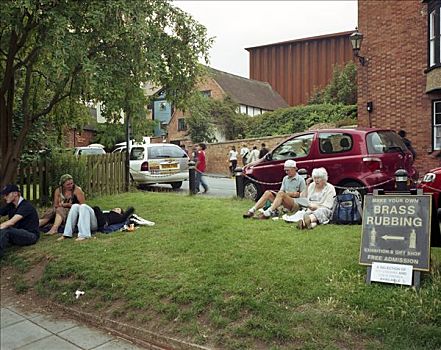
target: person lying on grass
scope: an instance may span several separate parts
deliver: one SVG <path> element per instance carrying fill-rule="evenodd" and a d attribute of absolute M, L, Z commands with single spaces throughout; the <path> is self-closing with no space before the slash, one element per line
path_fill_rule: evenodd
<path fill-rule="evenodd" d="M 72 238 L 75 227 L 78 226 L 78 236 L 76 241 L 82 241 L 91 238 L 91 232 L 106 226 L 125 222 L 135 211 L 133 207 L 129 207 L 125 212 L 120 208 L 115 208 L 107 213 L 103 213 L 99 207 L 95 207 L 93 208 L 86 204 L 73 204 L 68 215 L 65 228 L 62 236 L 57 240 L 61 241 L 67 238 Z"/>
<path fill-rule="evenodd" d="M 296 211 L 300 208 L 296 203 L 294 198 L 299 197 L 301 192 L 305 190 L 306 186 L 304 178 L 297 173 L 297 166 L 295 160 L 287 160 L 284 164 L 284 169 L 287 175 L 283 178 L 281 187 L 278 192 L 269 190 L 265 191 L 261 198 L 257 201 L 258 202 L 243 215 L 243 218 L 252 218 L 257 210 L 264 207 L 267 201 L 272 202 L 271 206 L 262 213 L 258 218 L 261 219 L 269 219 L 275 212 L 278 207 L 282 205 L 290 211 Z"/>
<path fill-rule="evenodd" d="M 304 192 L 301 193 L 301 197 L 307 198 L 309 203 L 306 212 L 301 220 L 297 224 L 298 229 L 304 229 L 306 228 L 311 229 L 317 226 L 317 224 L 328 224 L 331 218 L 334 200 L 336 193 L 334 186 L 327 182 L 328 178 L 328 174 L 325 168 L 317 168 L 312 171 L 312 181 Z"/>

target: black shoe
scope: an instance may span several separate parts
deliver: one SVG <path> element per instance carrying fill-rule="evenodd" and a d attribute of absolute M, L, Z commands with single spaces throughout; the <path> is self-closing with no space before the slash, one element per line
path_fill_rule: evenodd
<path fill-rule="evenodd" d="M 254 216 L 254 212 L 248 211 L 247 212 L 243 214 L 243 218 L 250 218 Z"/>
<path fill-rule="evenodd" d="M 127 209 L 122 216 L 123 221 L 121 222 L 125 222 L 128 218 L 130 218 L 135 211 L 134 207 L 131 207 L 127 208 Z"/>

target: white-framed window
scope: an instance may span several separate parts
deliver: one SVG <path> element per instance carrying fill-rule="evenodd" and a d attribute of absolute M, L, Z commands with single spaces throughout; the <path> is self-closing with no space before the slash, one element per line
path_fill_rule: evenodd
<path fill-rule="evenodd" d="M 434 0 L 428 3 L 428 23 L 429 27 L 428 58 L 428 63 L 429 67 L 437 66 L 441 65 L 441 18 L 440 13 L 441 1 L 437 0 Z"/>
<path fill-rule="evenodd" d="M 433 101 L 432 111 L 433 113 L 432 126 L 433 130 L 432 135 L 433 133 L 433 150 L 441 150 L 441 100 L 437 100 L 439 101 Z"/>

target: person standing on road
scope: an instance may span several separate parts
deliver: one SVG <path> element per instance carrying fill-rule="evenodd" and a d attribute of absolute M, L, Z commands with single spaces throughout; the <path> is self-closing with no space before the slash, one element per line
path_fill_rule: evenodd
<path fill-rule="evenodd" d="M 207 193 L 208 191 L 208 186 L 203 176 L 206 170 L 206 157 L 205 152 L 206 146 L 203 142 L 198 145 L 197 151 L 196 174 L 196 185 L 195 187 L 198 194 L 200 191 L 200 184 L 204 188 L 204 192 L 202 193 Z"/>
<path fill-rule="evenodd" d="M 416 158 L 417 154 L 415 150 L 412 145 L 411 141 L 408 139 L 406 137 L 407 134 L 405 130 L 400 130 L 398 133 L 398 134 L 402 139 L 405 145 L 409 150 L 412 154 L 414 159 Z"/>
<path fill-rule="evenodd" d="M 7 203 L 4 207 L 0 208 L 0 216 L 8 215 L 8 220 L 0 224 L 0 257 L 3 256 L 5 248 L 9 245 L 25 246 L 34 244 L 38 241 L 40 236 L 39 231 L 39 221 L 38 214 L 36 210 L 29 201 L 25 200 L 21 195 L 19 187 L 14 184 L 9 184 L 4 187 L 0 193 Z"/>
<path fill-rule="evenodd" d="M 231 175 L 232 177 L 234 174 L 234 170 L 236 169 L 237 165 L 237 157 L 238 153 L 236 150 L 235 146 L 233 145 L 231 148 L 230 152 L 229 150 L 229 159 L 230 165 L 229 167 Z"/>
<path fill-rule="evenodd" d="M 258 160 L 259 158 L 259 153 L 260 153 L 258 149 L 257 150 L 257 146 L 253 146 L 253 148 L 249 155 L 248 159 L 248 163 L 251 163 Z"/>
<path fill-rule="evenodd" d="M 242 163 L 244 167 L 248 162 L 249 150 L 245 143 L 243 145 L 240 151 L 240 155 L 242 159 Z"/>
<path fill-rule="evenodd" d="M 264 157 L 269 151 L 266 147 L 265 143 L 263 143 L 262 142 L 261 147 L 259 154 L 259 159 Z"/>

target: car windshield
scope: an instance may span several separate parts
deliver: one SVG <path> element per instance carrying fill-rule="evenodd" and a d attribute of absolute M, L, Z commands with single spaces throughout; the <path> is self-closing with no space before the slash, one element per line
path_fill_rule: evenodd
<path fill-rule="evenodd" d="M 407 148 L 399 135 L 392 131 L 379 131 L 377 132 L 372 132 L 367 135 L 367 142 L 368 152 L 371 154 L 378 154 L 394 152 L 402 152 L 407 151 Z"/>
<path fill-rule="evenodd" d="M 187 157 L 187 156 L 184 151 L 180 148 L 176 146 L 160 145 L 162 146 L 153 147 L 149 147 L 148 150 L 148 159 L 154 159 L 175 158 L 183 158 Z"/>

